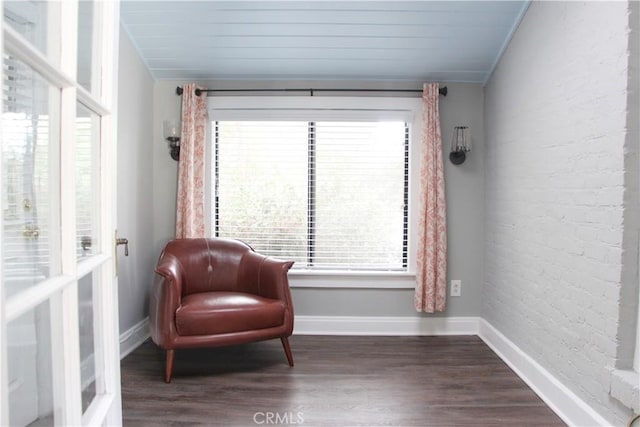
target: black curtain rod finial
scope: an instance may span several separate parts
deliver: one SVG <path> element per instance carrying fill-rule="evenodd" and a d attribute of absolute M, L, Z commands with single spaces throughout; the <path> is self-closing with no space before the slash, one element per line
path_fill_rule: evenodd
<path fill-rule="evenodd" d="M 176 94 L 181 96 L 184 92 L 184 90 L 182 87 L 178 86 L 177 88 L 176 86 Z M 195 95 L 197 96 L 200 96 L 203 92 L 204 91 L 196 87 L 195 91 Z"/>
<path fill-rule="evenodd" d="M 448 87 L 446 86 L 443 87 L 439 89 L 439 94 L 446 97 L 448 92 Z"/>

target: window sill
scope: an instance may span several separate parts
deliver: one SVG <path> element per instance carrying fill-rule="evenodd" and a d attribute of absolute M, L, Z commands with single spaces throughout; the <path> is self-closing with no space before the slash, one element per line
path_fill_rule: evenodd
<path fill-rule="evenodd" d="M 612 371 L 611 375 L 610 390 L 610 395 L 619 401 L 623 404 L 637 413 L 640 412 L 640 373 L 630 370 L 623 370 L 617 369 Z"/>
<path fill-rule="evenodd" d="M 355 288 L 360 289 L 415 289 L 415 274 L 406 272 L 381 271 L 379 272 L 339 271 L 290 270 L 289 275 L 290 288 L 340 288 L 351 289 Z"/>

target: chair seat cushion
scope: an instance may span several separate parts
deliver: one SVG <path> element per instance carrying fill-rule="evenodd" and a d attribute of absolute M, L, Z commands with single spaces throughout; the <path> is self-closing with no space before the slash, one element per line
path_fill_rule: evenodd
<path fill-rule="evenodd" d="M 232 292 L 202 292 L 183 297 L 181 305 L 176 312 L 176 327 L 179 334 L 189 336 L 223 334 L 275 327 L 284 324 L 285 307 L 282 301 L 246 293 Z"/>

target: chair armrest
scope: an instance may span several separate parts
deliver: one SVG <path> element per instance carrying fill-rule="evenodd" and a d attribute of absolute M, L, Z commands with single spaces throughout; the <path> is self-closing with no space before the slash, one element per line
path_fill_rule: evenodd
<path fill-rule="evenodd" d="M 293 261 L 284 261 L 266 257 L 262 263 L 260 269 L 259 292 L 261 295 L 267 298 L 277 299 L 281 301 L 285 304 L 285 311 L 284 324 L 287 329 L 286 335 L 289 336 L 293 333 L 294 319 L 294 311 L 288 279 L 287 273 L 294 263 Z"/>
<path fill-rule="evenodd" d="M 238 278 L 238 290 L 256 294 L 268 298 L 281 300 L 290 306 L 291 302 L 287 273 L 294 263 L 293 261 L 285 261 L 272 258 L 253 252 L 248 252 L 242 260 Z"/>
<path fill-rule="evenodd" d="M 162 254 L 155 271 L 156 273 L 150 298 L 150 306 L 149 313 L 151 336 L 154 342 L 158 345 L 164 348 L 170 348 L 173 340 L 178 334 L 175 325 L 175 314 L 181 303 L 182 278 L 180 262 L 172 255 Z"/>
<path fill-rule="evenodd" d="M 260 270 L 259 292 L 263 297 L 286 301 L 288 305 L 291 305 L 291 300 L 287 273 L 294 263 L 293 261 L 284 261 L 268 257 L 263 260 Z"/>

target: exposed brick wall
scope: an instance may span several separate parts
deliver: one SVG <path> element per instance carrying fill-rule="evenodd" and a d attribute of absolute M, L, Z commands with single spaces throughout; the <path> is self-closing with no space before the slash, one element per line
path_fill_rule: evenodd
<path fill-rule="evenodd" d="M 623 279 L 637 265 L 637 224 L 635 241 L 625 229 L 637 208 L 637 138 L 634 145 L 627 136 L 629 55 L 628 51 L 628 4 L 624 2 L 533 2 L 485 90 L 486 168 L 486 243 L 483 317 L 607 419 L 618 425 L 626 424 L 632 412 L 609 395 L 611 371 L 621 356 L 620 335 L 621 295 L 637 295 L 637 285 L 625 285 Z"/>

